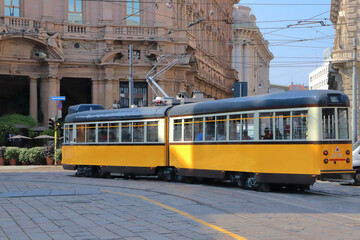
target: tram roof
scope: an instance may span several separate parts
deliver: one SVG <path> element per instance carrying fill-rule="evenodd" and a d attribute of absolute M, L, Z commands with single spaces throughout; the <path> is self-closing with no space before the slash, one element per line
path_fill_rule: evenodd
<path fill-rule="evenodd" d="M 338 106 L 347 107 L 350 105 L 348 97 L 343 92 L 331 90 L 306 90 L 302 91 L 293 91 L 278 93 L 247 97 L 226 99 L 175 106 L 171 109 L 169 115 L 172 116 L 179 116 L 192 115 L 216 113 L 239 111 L 270 109 L 293 108 L 319 106 L 317 107 Z"/>
<path fill-rule="evenodd" d="M 132 120 L 141 119 L 160 118 L 164 118 L 166 111 L 170 106 L 166 106 L 164 107 L 152 107 L 130 108 L 117 109 L 107 110 L 85 111 L 67 115 L 64 122 L 89 122 L 121 120 Z"/>

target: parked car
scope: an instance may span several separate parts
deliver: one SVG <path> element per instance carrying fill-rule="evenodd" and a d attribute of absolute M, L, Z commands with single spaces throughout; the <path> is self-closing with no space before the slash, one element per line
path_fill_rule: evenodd
<path fill-rule="evenodd" d="M 356 174 L 354 178 L 355 182 L 356 185 L 360 185 L 360 140 L 358 140 L 353 146 L 353 168 L 356 169 Z"/>

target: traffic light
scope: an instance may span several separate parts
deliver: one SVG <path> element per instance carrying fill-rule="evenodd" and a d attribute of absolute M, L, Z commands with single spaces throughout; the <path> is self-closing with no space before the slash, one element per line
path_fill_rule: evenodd
<path fill-rule="evenodd" d="M 56 121 L 56 128 L 59 130 L 61 127 L 61 123 L 58 121 Z"/>
<path fill-rule="evenodd" d="M 54 129 L 54 118 L 49 118 L 49 124 L 48 128 L 50 129 Z"/>

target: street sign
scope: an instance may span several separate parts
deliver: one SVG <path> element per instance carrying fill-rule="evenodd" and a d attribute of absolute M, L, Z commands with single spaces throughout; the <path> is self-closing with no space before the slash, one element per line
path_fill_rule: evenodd
<path fill-rule="evenodd" d="M 58 113 L 57 117 L 58 119 L 62 118 L 62 110 L 60 109 L 58 109 Z"/>
<path fill-rule="evenodd" d="M 51 99 L 51 101 L 65 101 L 66 100 L 65 96 L 52 96 Z"/>
<path fill-rule="evenodd" d="M 60 100 L 58 103 L 58 110 L 62 110 L 63 106 L 62 102 Z"/>

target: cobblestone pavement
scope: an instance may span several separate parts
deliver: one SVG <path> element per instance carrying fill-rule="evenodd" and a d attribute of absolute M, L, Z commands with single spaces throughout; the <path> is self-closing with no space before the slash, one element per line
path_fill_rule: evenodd
<path fill-rule="evenodd" d="M 77 178 L 72 171 L 64 171 L 60 167 L 22 167 L 0 167 L 0 239 L 123 239 L 152 239 L 156 240 L 167 239 L 338 239 L 360 239 L 360 187 L 326 182 L 315 183 L 310 192 L 277 192 L 265 193 L 245 190 L 218 183 L 200 184 L 171 183 L 149 179 L 127 180 L 123 179 Z"/>

